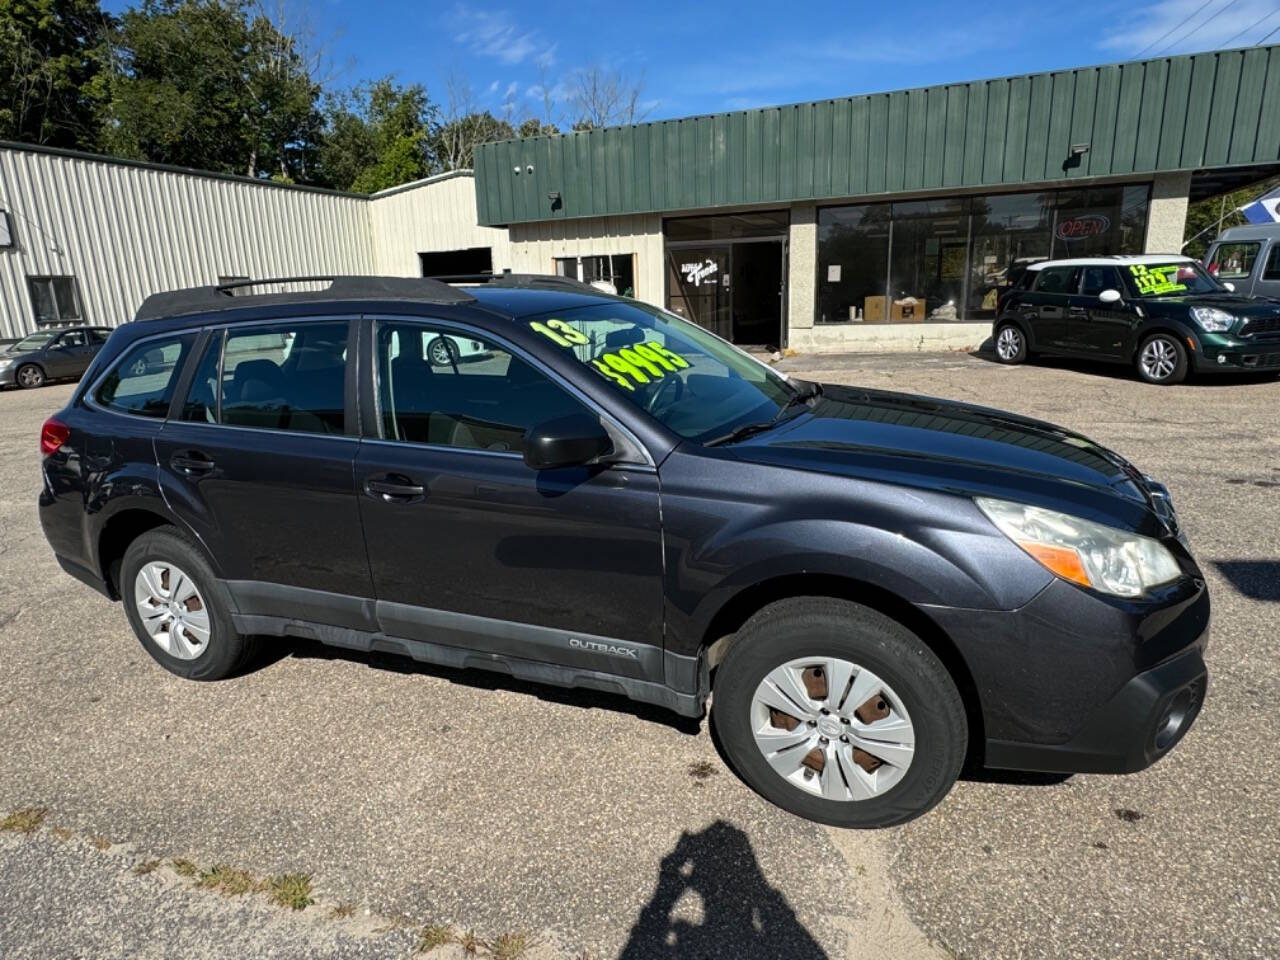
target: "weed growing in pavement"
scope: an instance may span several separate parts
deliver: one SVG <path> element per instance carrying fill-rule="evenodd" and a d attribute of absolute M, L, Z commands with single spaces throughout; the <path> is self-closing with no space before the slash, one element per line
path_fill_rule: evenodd
<path fill-rule="evenodd" d="M 202 888 L 215 890 L 227 896 L 239 896 L 252 892 L 261 888 L 257 880 L 248 872 L 223 865 L 216 865 L 200 873 L 197 885 Z"/>
<path fill-rule="evenodd" d="M 302 910 L 315 902 L 311 895 L 313 891 L 310 874 L 282 874 L 269 879 L 265 885 L 270 899 L 275 905 L 294 910 Z"/>
<path fill-rule="evenodd" d="M 688 767 L 688 772 L 691 777 L 699 781 L 708 779 L 716 773 L 716 765 L 706 760 L 698 760 L 690 763 Z"/>
<path fill-rule="evenodd" d="M 1129 823 L 1134 823 L 1144 818 L 1144 814 L 1136 810 L 1129 808 L 1117 808 L 1113 811 L 1117 817 L 1123 821 Z"/>
<path fill-rule="evenodd" d="M 195 863 L 188 859 L 182 858 L 173 858 L 170 863 L 174 870 L 181 876 L 187 878 L 196 877 L 199 873 L 199 869 Z"/>
<path fill-rule="evenodd" d="M 418 953 L 425 953 L 453 942 L 454 936 L 452 929 L 446 926 L 435 924 L 429 924 L 422 929 L 416 951 Z"/>
<path fill-rule="evenodd" d="M 99 851 L 105 851 L 113 845 L 110 839 L 101 835 L 95 835 L 89 838 L 89 842 Z"/>
<path fill-rule="evenodd" d="M 0 823 L 0 831 L 28 834 L 34 832 L 42 825 L 48 814 L 48 808 L 43 806 L 35 806 L 18 809 L 10 812 Z"/>
<path fill-rule="evenodd" d="M 160 859 L 149 859 L 139 863 L 132 868 L 132 872 L 136 875 L 143 876 L 150 874 L 161 865 Z"/>
<path fill-rule="evenodd" d="M 332 917 L 339 919 L 346 919 L 351 917 L 355 914 L 356 908 L 354 904 L 347 902 L 343 902 L 334 906 L 332 910 Z"/>
<path fill-rule="evenodd" d="M 74 832 L 68 828 L 62 827 L 54 827 L 51 832 L 59 840 L 65 842 L 71 840 L 74 836 Z"/>
<path fill-rule="evenodd" d="M 534 945 L 534 940 L 527 932 L 519 931 L 511 933 L 504 933 L 495 938 L 489 945 L 489 951 L 494 960 L 518 960 Z"/>
<path fill-rule="evenodd" d="M 485 942 L 475 934 L 474 930 L 470 930 L 458 937 L 456 941 L 461 948 L 464 955 L 470 957 L 478 955 L 479 951 L 486 946 Z"/>

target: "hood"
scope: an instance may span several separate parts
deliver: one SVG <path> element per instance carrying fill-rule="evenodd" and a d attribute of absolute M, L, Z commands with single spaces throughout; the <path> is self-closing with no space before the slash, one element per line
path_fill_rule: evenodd
<path fill-rule="evenodd" d="M 968 496 L 985 495 L 1044 506 L 1122 528 L 1160 535 L 1173 530 L 1156 501 L 1158 489 L 1122 457 L 1082 436 L 1052 424 L 985 407 L 885 391 L 824 384 L 823 393 L 808 412 L 726 448 L 742 459 L 948 492 Z"/>
<path fill-rule="evenodd" d="M 1231 293 L 1212 293 L 1179 297 L 1161 297 L 1136 301 L 1153 316 L 1160 316 L 1168 312 L 1168 308 L 1174 308 L 1179 315 L 1184 314 L 1186 309 L 1195 306 L 1214 307 L 1244 318 L 1280 317 L 1280 300 L 1268 297 L 1252 297 Z"/>

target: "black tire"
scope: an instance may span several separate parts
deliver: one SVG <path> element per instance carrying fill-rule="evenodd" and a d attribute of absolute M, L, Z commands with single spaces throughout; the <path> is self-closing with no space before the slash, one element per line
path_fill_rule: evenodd
<path fill-rule="evenodd" d="M 248 663 L 256 651 L 256 639 L 242 635 L 235 628 L 214 573 L 200 551 L 184 536 L 171 526 L 146 532 L 133 541 L 126 550 L 119 571 L 119 590 L 128 619 L 144 649 L 164 668 L 177 676 L 200 681 L 214 681 L 232 675 Z M 155 561 L 174 564 L 193 580 L 209 614 L 210 625 L 209 638 L 202 651 L 193 659 L 181 659 L 163 650 L 148 634 L 135 600 L 135 584 L 138 573 L 144 565 Z"/>
<path fill-rule="evenodd" d="M 456 349 L 442 336 L 438 336 L 428 343 L 428 357 L 431 363 L 436 366 L 447 366 L 456 364 Z"/>
<path fill-rule="evenodd" d="M 999 325 L 994 339 L 996 358 L 998 362 L 1011 365 L 1024 363 L 1028 356 L 1028 352 L 1026 336 L 1021 327 L 1014 323 L 1009 322 Z"/>
<path fill-rule="evenodd" d="M 34 389 L 43 386 L 46 381 L 45 371 L 37 364 L 29 363 L 19 367 L 15 374 L 15 382 L 24 389 Z"/>
<path fill-rule="evenodd" d="M 1179 338 L 1171 334 L 1157 332 L 1145 338 L 1139 347 L 1134 362 L 1139 377 L 1146 382 L 1159 385 L 1171 385 L 1183 382 L 1187 377 L 1189 365 L 1187 350 Z M 1172 367 L 1166 362 L 1157 365 L 1149 355 L 1149 351 L 1160 351 L 1162 357 L 1172 356 Z M 1168 375 L 1158 375 L 1159 370 L 1169 369 Z"/>
<path fill-rule="evenodd" d="M 804 818 L 840 827 L 873 828 L 903 823 L 925 813 L 943 799 L 958 776 L 966 754 L 968 733 L 964 703 L 945 666 L 927 645 L 897 621 L 859 604 L 830 598 L 802 597 L 775 602 L 758 613 L 738 632 L 716 674 L 711 719 L 727 758 L 738 774 L 763 797 L 786 810 Z M 786 780 L 768 764 L 752 733 L 751 709 L 756 689 L 769 672 L 789 661 L 811 657 L 839 657 L 875 674 L 891 687 L 909 715 L 915 732 L 914 754 L 900 780 L 880 794 L 859 800 L 832 800 L 809 793 Z"/>

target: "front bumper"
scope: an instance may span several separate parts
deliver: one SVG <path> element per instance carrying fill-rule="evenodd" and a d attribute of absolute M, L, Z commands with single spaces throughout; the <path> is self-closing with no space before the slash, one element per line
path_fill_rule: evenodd
<path fill-rule="evenodd" d="M 0 387 L 8 386 L 12 386 L 16 384 L 16 373 L 17 365 L 10 365 L 0 369 Z"/>
<path fill-rule="evenodd" d="M 1222 334 L 1200 334 L 1198 348 L 1192 352 L 1194 370 L 1203 373 L 1219 372 L 1228 373 L 1237 373 L 1253 371 L 1280 371 L 1280 340 L 1262 340 L 1244 339 Z"/>
<path fill-rule="evenodd" d="M 1198 714 L 1208 680 L 1202 656 L 1208 637 L 1210 606 L 1205 583 L 1188 555 L 1185 559 L 1187 575 L 1139 601 L 1108 597 L 1056 580 L 1020 610 L 1001 612 L 932 607 L 924 610 L 955 644 L 971 675 L 981 708 L 987 766 L 1053 772 L 1131 772 L 1148 766 L 1179 742 Z"/>

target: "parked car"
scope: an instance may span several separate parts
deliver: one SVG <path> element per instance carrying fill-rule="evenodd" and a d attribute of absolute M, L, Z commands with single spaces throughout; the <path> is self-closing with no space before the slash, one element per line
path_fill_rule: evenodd
<path fill-rule="evenodd" d="M 1001 363 L 1018 364 L 1036 354 L 1075 356 L 1133 365 L 1142 379 L 1154 384 L 1175 384 L 1184 380 L 1191 369 L 1198 373 L 1280 370 L 1280 301 L 1247 297 L 1218 281 L 1190 258 L 1174 255 L 1143 255 L 1045 261 L 1030 265 L 1016 289 L 1003 299 L 993 330 L 996 355 Z"/>
<path fill-rule="evenodd" d="M 427 345 L 427 354 L 431 363 L 438 366 L 446 366 L 486 358 L 489 354 L 482 342 L 462 337 L 446 335 L 435 335 Z"/>
<path fill-rule="evenodd" d="M 62 329 L 38 331 L 0 350 L 0 387 L 14 385 L 25 388 L 36 388 L 51 380 L 78 378 L 84 373 L 111 333 L 111 328 L 95 326 L 80 326 Z"/>
<path fill-rule="evenodd" d="M 1248 296 L 1280 298 L 1280 223 L 1241 226 L 1227 229 L 1212 243 L 1206 254 L 1204 263 L 1209 273 L 1225 285 L 1230 284 L 1236 292 Z"/>
<path fill-rule="evenodd" d="M 242 667 L 263 637 L 289 635 L 358 650 L 396 651 L 428 663 L 499 670 L 523 679 L 617 693 L 697 718 L 707 705 L 727 757 L 749 785 L 786 810 L 824 823 L 862 827 L 902 823 L 941 801 L 967 759 L 1007 769 L 1120 773 L 1144 768 L 1168 752 L 1190 728 L 1205 697 L 1209 595 L 1165 488 L 1115 453 L 1063 428 L 987 408 L 884 391 L 791 380 L 699 327 L 661 310 L 562 281 L 506 275 L 466 288 L 427 279 L 341 278 L 321 292 L 228 299 L 211 289 L 153 296 L 111 340 L 68 405 L 43 425 L 42 527 L 62 569 L 122 604 L 141 645 L 166 670 L 196 680 L 217 680 Z M 434 366 L 426 348 L 439 335 L 480 342 L 493 358 L 484 364 Z M 159 348 L 179 354 L 167 376 L 133 374 L 135 358 Z"/>

